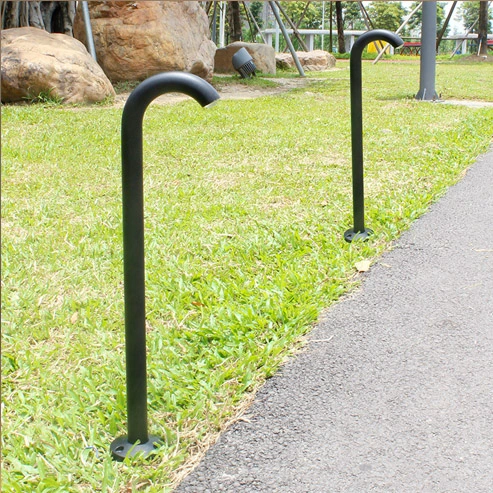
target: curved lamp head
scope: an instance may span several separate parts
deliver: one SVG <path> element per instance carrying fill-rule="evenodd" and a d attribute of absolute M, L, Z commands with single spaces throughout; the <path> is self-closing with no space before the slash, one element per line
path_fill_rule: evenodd
<path fill-rule="evenodd" d="M 396 34 L 390 31 L 381 29 L 377 29 L 375 30 L 369 31 L 360 36 L 355 42 L 351 50 L 351 58 L 353 58 L 353 55 L 357 55 L 361 56 L 363 50 L 365 46 L 372 42 L 380 40 L 387 42 L 395 48 L 400 47 L 404 43 L 402 39 Z"/>
<path fill-rule="evenodd" d="M 148 434 L 147 419 L 147 399 L 145 327 L 145 272 L 144 249 L 144 207 L 143 170 L 143 118 L 147 107 L 155 98 L 164 93 L 177 92 L 189 95 L 205 108 L 220 98 L 219 94 L 209 83 L 194 75 L 180 72 L 171 72 L 158 74 L 147 79 L 138 86 L 130 95 L 123 110 L 121 127 L 123 223 L 124 263 L 125 322 L 125 340 L 126 356 L 128 433 L 112 442 L 110 448 L 114 459 L 122 461 L 128 456 L 140 455 L 149 456 L 154 452 L 156 444 L 162 441 L 159 437 Z"/>

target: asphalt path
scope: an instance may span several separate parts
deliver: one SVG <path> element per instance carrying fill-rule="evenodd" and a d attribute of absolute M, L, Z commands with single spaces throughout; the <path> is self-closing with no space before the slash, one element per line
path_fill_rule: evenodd
<path fill-rule="evenodd" d="M 404 234 L 392 250 L 381 257 L 365 276 L 361 288 L 327 310 L 311 335 L 307 350 L 288 362 L 258 393 L 244 420 L 233 425 L 208 452 L 201 464 L 178 487 L 177 492 L 262 492 L 305 493 L 366 492 L 442 492 L 493 493 L 493 153 L 492 149 L 471 168 L 463 179 L 455 186 Z"/>

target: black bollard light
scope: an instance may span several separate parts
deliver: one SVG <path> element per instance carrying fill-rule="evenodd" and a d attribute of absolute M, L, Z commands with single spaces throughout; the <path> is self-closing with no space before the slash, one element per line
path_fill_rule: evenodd
<path fill-rule="evenodd" d="M 345 232 L 344 238 L 347 242 L 351 242 L 356 239 L 366 240 L 373 232 L 371 229 L 365 228 L 364 221 L 364 188 L 363 165 L 363 137 L 362 114 L 362 81 L 361 58 L 363 50 L 369 43 L 379 40 L 385 41 L 389 43 L 395 48 L 402 45 L 403 41 L 398 35 L 386 30 L 373 30 L 367 32 L 359 37 L 354 44 L 351 50 L 350 57 L 350 82 L 351 116 L 352 156 L 353 213 L 354 220 L 353 227 Z"/>
<path fill-rule="evenodd" d="M 122 461 L 128 456 L 142 455 L 146 456 L 159 446 L 160 438 L 148 434 L 147 417 L 146 335 L 145 316 L 144 222 L 143 205 L 143 141 L 142 130 L 144 113 L 150 103 L 157 97 L 165 93 L 174 92 L 183 93 L 192 97 L 203 106 L 208 106 L 219 99 L 219 95 L 211 85 L 199 77 L 187 73 L 171 72 L 155 75 L 145 80 L 130 95 L 123 110 L 121 131 L 123 226 L 125 330 L 127 395 L 127 435 L 118 438 L 112 442 L 110 449 L 114 459 Z"/>

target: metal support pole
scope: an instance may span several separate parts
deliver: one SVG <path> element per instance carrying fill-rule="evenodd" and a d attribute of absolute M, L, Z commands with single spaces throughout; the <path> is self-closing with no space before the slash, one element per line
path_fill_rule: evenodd
<path fill-rule="evenodd" d="M 323 1 L 322 4 L 322 30 L 325 30 L 325 1 Z M 321 50 L 324 50 L 324 34 L 322 34 L 321 37 Z"/>
<path fill-rule="evenodd" d="M 416 100 L 422 100 L 433 101 L 438 99 L 438 95 L 435 89 L 436 69 L 436 46 L 437 28 L 436 24 L 437 20 L 437 7 L 436 2 L 423 2 L 422 14 L 421 48 L 420 65 L 420 88 L 416 96 Z"/>
<path fill-rule="evenodd" d="M 215 89 L 202 79 L 192 74 L 176 72 L 169 72 L 156 75 L 145 80 L 131 93 L 124 107 L 121 126 L 123 227 L 124 267 L 125 335 L 126 359 L 128 434 L 113 441 L 110 448 L 114 459 L 121 461 L 128 455 L 133 456 L 137 454 L 147 455 L 152 452 L 160 441 L 159 437 L 148 435 L 147 426 L 146 332 L 145 323 L 145 287 L 144 242 L 143 181 L 143 144 L 142 127 L 145 110 L 156 97 L 168 92 L 179 92 L 189 95 L 203 106 L 208 106 L 220 97 Z"/>
<path fill-rule="evenodd" d="M 279 12 L 276 5 L 274 1 L 268 1 L 270 6 L 278 24 L 282 32 L 291 53 L 296 66 L 299 72 L 300 76 L 304 77 L 305 75 L 304 71 L 301 65 L 295 50 L 290 39 L 285 27 L 280 17 Z"/>
<path fill-rule="evenodd" d="M 358 2 L 363 19 L 366 27 L 368 31 L 373 30 L 374 26 L 372 21 L 365 7 L 362 1 Z M 382 50 L 378 43 L 374 42 L 373 44 L 375 48 L 379 55 L 382 53 Z"/>
<path fill-rule="evenodd" d="M 420 2 L 415 8 L 405 19 L 401 25 L 394 33 L 399 34 L 402 30 L 409 22 L 412 17 L 421 7 L 423 2 Z M 373 62 L 373 64 L 376 64 L 384 54 L 387 49 L 390 45 L 386 44 Z"/>
<path fill-rule="evenodd" d="M 251 38 L 251 42 L 255 42 L 255 34 L 254 30 L 252 26 L 251 19 L 251 15 L 249 14 L 249 10 L 244 1 L 242 1 L 241 4 L 243 6 L 246 18 L 249 26 Z"/>
<path fill-rule="evenodd" d="M 329 35 L 329 41 L 330 47 L 329 52 L 332 53 L 333 51 L 333 4 L 334 3 L 330 2 L 330 10 Z"/>
<path fill-rule="evenodd" d="M 276 20 L 275 27 L 275 45 L 274 43 L 275 52 L 278 53 L 280 49 L 280 26 L 278 22 Z M 286 42 L 286 47 L 289 48 L 289 46 Z"/>
<path fill-rule="evenodd" d="M 364 221 L 364 187 L 363 164 L 363 137 L 362 114 L 362 67 L 361 58 L 363 50 L 367 44 L 379 40 L 386 41 L 396 48 L 404 43 L 398 35 L 386 30 L 374 30 L 367 32 L 358 38 L 351 49 L 350 58 L 350 82 L 351 116 L 352 160 L 353 202 L 353 207 L 354 227 L 345 232 L 344 238 L 347 242 L 351 242 L 356 239 L 366 240 L 373 232 L 371 229 L 365 228 Z"/>
<path fill-rule="evenodd" d="M 212 22 L 211 31 L 211 40 L 215 43 L 213 44 L 217 44 L 217 1 L 214 1 L 213 4 Z"/>
<path fill-rule="evenodd" d="M 267 41 L 254 16 L 252 13 L 250 8 L 246 2 L 242 2 L 246 12 L 247 12 L 247 17 L 252 20 L 257 31 L 260 35 L 262 38 L 264 44 L 267 44 Z"/>
<path fill-rule="evenodd" d="M 443 37 L 451 19 L 454 12 L 456 6 L 458 2 L 454 1 L 450 9 L 446 19 L 438 35 L 436 43 L 436 50 L 438 54 L 440 44 Z"/>
<path fill-rule="evenodd" d="M 303 21 L 304 19 L 304 17 L 309 7 L 312 2 L 309 1 L 305 3 L 305 7 L 301 15 L 297 20 L 296 25 L 295 24 L 297 30 L 298 29 Z M 286 46 L 283 51 L 284 53 L 288 51 L 288 46 L 286 43 Z"/>
<path fill-rule="evenodd" d="M 93 58 L 93 59 L 97 61 L 97 59 L 94 41 L 91 24 L 88 5 L 88 1 L 82 1 L 82 11 L 85 29 L 88 47 L 89 52 Z"/>
<path fill-rule="evenodd" d="M 225 47 L 225 32 L 226 10 L 226 2 L 220 2 L 220 17 L 219 38 L 219 47 L 221 48 Z"/>
<path fill-rule="evenodd" d="M 279 1 L 275 1 L 275 3 L 279 10 L 283 15 L 292 29 L 293 29 L 293 34 L 295 35 L 303 49 L 306 52 L 310 51 L 307 46 L 300 34 L 298 30 L 296 25 L 294 24 L 285 10 L 282 6 Z"/>
<path fill-rule="evenodd" d="M 462 39 L 463 42 L 467 40 L 467 38 L 474 28 L 478 22 L 479 20 L 479 18 L 478 17 L 475 21 L 467 31 Z M 455 49 L 450 58 L 453 58 L 457 52 L 460 48 L 461 44 L 458 44 Z"/>

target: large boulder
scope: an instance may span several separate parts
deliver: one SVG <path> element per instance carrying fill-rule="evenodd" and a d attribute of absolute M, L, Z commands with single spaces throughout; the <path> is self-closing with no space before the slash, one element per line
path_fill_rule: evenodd
<path fill-rule="evenodd" d="M 216 73 L 236 73 L 232 63 L 232 56 L 243 47 L 248 51 L 252 58 L 257 70 L 266 74 L 276 74 L 276 66 L 275 49 L 268 45 L 257 43 L 235 42 L 227 46 L 216 50 L 214 69 Z"/>
<path fill-rule="evenodd" d="M 141 80 L 161 72 L 172 71 L 187 71 L 208 80 L 212 80 L 214 61 L 215 45 L 210 39 L 208 20 L 207 15 L 198 2 L 168 2 L 158 1 L 138 2 L 92 1 L 89 4 L 91 24 L 98 62 L 111 81 Z M 86 44 L 86 35 L 80 3 L 74 23 L 74 36 Z"/>
<path fill-rule="evenodd" d="M 334 67 L 336 63 L 336 60 L 334 56 L 328 52 L 321 50 L 316 50 L 308 52 L 296 52 L 301 65 L 306 71 L 323 71 Z M 293 68 L 295 65 L 292 55 L 289 53 L 280 53 L 276 55 L 276 63 L 278 68 L 282 69 Z"/>
<path fill-rule="evenodd" d="M 102 70 L 79 41 L 64 34 L 51 34 L 44 30 L 32 27 L 6 29 L 1 31 L 1 102 L 12 102 L 36 98 L 42 93 L 62 99 L 64 103 L 97 102 L 115 94 L 114 89 Z"/>

